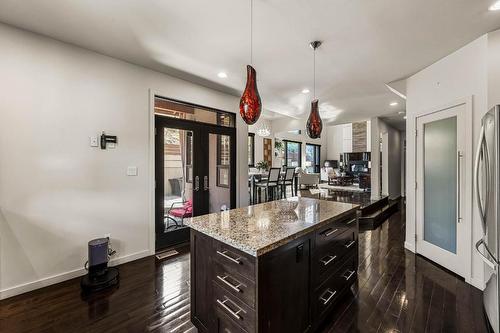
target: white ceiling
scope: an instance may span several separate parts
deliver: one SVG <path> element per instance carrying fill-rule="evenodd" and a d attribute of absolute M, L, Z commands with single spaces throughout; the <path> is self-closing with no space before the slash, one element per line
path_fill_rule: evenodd
<path fill-rule="evenodd" d="M 302 94 L 301 89 L 308 87 L 312 92 L 312 51 L 308 45 L 311 40 L 320 40 L 324 42 L 317 52 L 317 95 L 320 99 L 322 111 L 338 116 L 331 119 L 336 123 L 361 120 L 377 115 L 392 114 L 405 108 L 404 100 L 389 91 L 384 84 L 409 76 L 485 33 L 500 28 L 500 12 L 488 12 L 491 0 L 254 0 L 254 65 L 258 74 L 258 84 L 265 109 L 281 114 L 303 117 L 307 114 L 312 96 Z M 245 66 L 249 61 L 249 0 L 141 0 L 106 1 L 102 0 L 0 0 L 0 21 L 32 31 L 236 95 L 243 90 L 245 79 Z M 225 71 L 229 76 L 225 79 L 217 78 L 218 71 Z M 387 104 L 397 100 L 400 104 L 393 108 Z"/>

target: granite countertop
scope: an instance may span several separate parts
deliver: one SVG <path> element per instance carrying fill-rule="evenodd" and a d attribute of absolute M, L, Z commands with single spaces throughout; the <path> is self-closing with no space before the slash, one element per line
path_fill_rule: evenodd
<path fill-rule="evenodd" d="M 279 200 L 247 207 L 185 219 L 184 223 L 193 229 L 207 235 L 253 256 L 260 256 L 278 247 L 321 227 L 325 223 L 336 217 L 348 214 L 359 207 L 352 204 L 328 201 L 302 197 L 294 197 L 286 199 Z"/>

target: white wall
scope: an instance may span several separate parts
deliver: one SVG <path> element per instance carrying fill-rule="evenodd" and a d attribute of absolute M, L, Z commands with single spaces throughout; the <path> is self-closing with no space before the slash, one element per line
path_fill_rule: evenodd
<path fill-rule="evenodd" d="M 407 82 L 407 172 L 407 184 L 415 184 L 415 135 L 409 133 L 415 133 L 416 116 L 434 108 L 448 104 L 456 100 L 473 96 L 473 123 L 468 126 L 473 126 L 473 147 L 476 147 L 481 118 L 488 109 L 487 100 L 488 90 L 487 86 L 488 68 L 487 64 L 488 42 L 487 35 L 481 37 L 409 78 Z M 415 190 L 413 186 L 407 186 L 406 192 L 407 196 L 406 241 L 405 245 L 409 250 L 415 251 L 414 235 L 415 231 Z M 468 282 L 481 289 L 484 287 L 483 276 L 483 265 L 481 260 L 471 248 L 472 256 L 471 276 L 465 277 Z M 474 208 L 472 226 L 472 242 L 477 241 L 482 235 L 478 214 L 473 203 Z M 496 57 L 495 63 L 500 62 L 500 57 Z M 468 184 L 472 189 L 472 181 Z M 472 175 L 467 175 L 470 180 Z"/>
<path fill-rule="evenodd" d="M 327 127 L 327 160 L 339 160 L 340 155 L 344 153 L 343 146 L 343 125 L 336 125 Z"/>
<path fill-rule="evenodd" d="M 401 194 L 401 176 L 402 172 L 401 155 L 402 151 L 401 144 L 401 133 L 396 129 L 386 123 L 378 117 L 371 118 L 371 159 L 372 163 L 371 174 L 371 183 L 372 197 L 377 197 L 380 192 L 384 195 L 388 195 L 392 199 L 398 198 Z M 382 180 L 383 184 L 380 184 L 380 140 L 383 136 L 385 139 L 382 146 L 382 152 L 383 166 L 382 170 L 383 174 Z"/>
<path fill-rule="evenodd" d="M 348 152 L 352 152 L 352 123 L 347 123 L 349 124 L 344 124 L 329 126 L 326 128 L 327 134 L 327 160 L 339 160 L 341 154 Z M 366 149 L 365 151 L 370 152 L 371 150 L 371 122 L 372 121 L 368 120 L 366 126 L 367 126 Z"/>
<path fill-rule="evenodd" d="M 153 200 L 152 137 L 149 90 L 153 89 L 169 97 L 230 111 L 237 111 L 239 99 L 213 90 L 86 50 L 0 24 L 0 74 L 0 217 L 0 298 L 83 274 L 87 241 L 111 232 L 113 245 L 117 251 L 118 263 L 150 255 L 154 249 L 151 211 Z M 238 115 L 238 203 L 247 206 L 247 128 Z M 89 146 L 89 136 L 97 136 L 102 130 L 118 136 L 119 143 L 116 149 L 103 151 Z M 139 175 L 131 178 L 125 175 L 127 166 L 138 166 Z"/>

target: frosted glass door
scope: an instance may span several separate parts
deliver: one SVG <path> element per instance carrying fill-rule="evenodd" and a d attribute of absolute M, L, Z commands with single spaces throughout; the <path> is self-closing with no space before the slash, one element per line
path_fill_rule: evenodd
<path fill-rule="evenodd" d="M 457 117 L 452 117 L 431 122 L 424 124 L 424 171 L 424 240 L 452 253 L 456 253 L 457 241 Z"/>
<path fill-rule="evenodd" d="M 467 145 L 467 136 L 471 138 L 470 128 L 465 125 L 465 119 L 467 111 L 466 104 L 464 103 L 435 112 L 417 118 L 415 175 L 416 173 L 416 252 L 461 276 L 467 273 L 467 267 L 466 263 L 470 254 L 470 220 L 465 212 L 470 211 L 470 201 L 467 194 L 471 192 L 471 188 L 466 181 L 467 177 L 471 177 L 471 145 Z"/>

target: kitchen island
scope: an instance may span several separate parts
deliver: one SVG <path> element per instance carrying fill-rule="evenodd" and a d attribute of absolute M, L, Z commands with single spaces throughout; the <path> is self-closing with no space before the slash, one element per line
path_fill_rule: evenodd
<path fill-rule="evenodd" d="M 274 332 L 315 332 L 334 307 L 336 303 L 350 288 L 357 279 L 358 235 L 357 205 L 306 198 L 294 197 L 287 199 L 187 219 L 186 224 L 191 227 L 191 320 L 200 332 Z"/>

